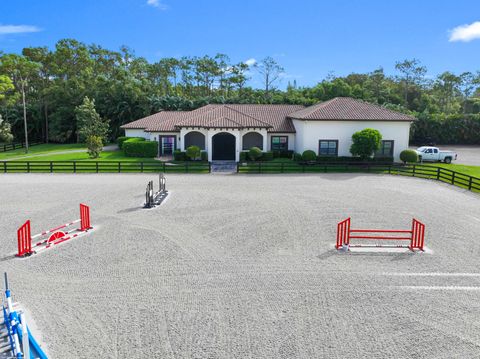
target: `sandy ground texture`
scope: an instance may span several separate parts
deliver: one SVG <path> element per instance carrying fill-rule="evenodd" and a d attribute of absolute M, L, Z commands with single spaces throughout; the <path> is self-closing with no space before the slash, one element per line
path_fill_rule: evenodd
<path fill-rule="evenodd" d="M 53 175 L 23 174 L 0 176 L 0 271 L 8 270 L 15 299 L 28 307 L 53 358 L 479 358 L 480 354 L 480 274 L 479 266 L 480 196 L 437 182 L 407 177 L 341 174 L 275 176 L 259 175 L 167 175 L 167 188 L 172 192 L 167 201 L 155 210 L 141 210 L 147 180 L 157 178 L 147 175 Z M 427 224 L 426 242 L 432 254 L 387 253 L 338 253 L 333 247 L 337 222 L 351 215 L 353 227 L 408 229 L 413 216 Z M 32 234 L 78 217 L 79 202 L 90 204 L 95 229 L 92 233 L 26 259 L 11 258 L 16 249 L 16 229 L 28 218 L 32 220 Z"/>

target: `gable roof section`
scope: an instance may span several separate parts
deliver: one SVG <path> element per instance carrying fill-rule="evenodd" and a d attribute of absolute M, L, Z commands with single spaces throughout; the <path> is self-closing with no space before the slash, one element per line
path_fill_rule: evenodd
<path fill-rule="evenodd" d="M 124 129 L 143 129 L 148 132 L 166 132 L 177 131 L 174 126 L 178 122 L 184 118 L 185 114 L 190 113 L 187 111 L 163 111 L 120 126 L 120 127 Z"/>
<path fill-rule="evenodd" d="M 281 132 L 294 133 L 295 129 L 291 120 L 287 117 L 291 113 L 299 110 L 305 107 L 298 105 L 261 105 L 241 104 L 215 105 L 207 105 L 192 111 L 163 111 L 127 124 L 120 126 L 124 129 L 143 129 L 147 132 L 178 132 L 181 127 L 227 128 L 233 128 L 237 129 L 248 128 L 265 128 L 270 132 Z"/>
<path fill-rule="evenodd" d="M 380 106 L 368 103 L 351 98 L 342 97 L 338 97 L 333 99 L 305 108 L 290 114 L 289 117 L 293 119 L 308 120 L 341 120 L 345 121 L 352 120 L 383 121 L 414 121 L 415 118 L 402 113 L 386 109 Z"/>

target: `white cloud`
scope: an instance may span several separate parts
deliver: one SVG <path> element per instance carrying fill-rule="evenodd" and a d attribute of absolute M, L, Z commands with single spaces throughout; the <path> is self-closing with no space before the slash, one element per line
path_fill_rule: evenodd
<path fill-rule="evenodd" d="M 454 42 L 458 41 L 467 42 L 471 41 L 475 39 L 480 39 L 480 20 L 472 23 L 459 26 L 450 31 L 450 35 L 449 40 L 450 42 Z"/>
<path fill-rule="evenodd" d="M 0 25 L 0 35 L 10 34 L 27 33 L 37 32 L 41 31 L 41 29 L 35 26 L 27 25 Z"/>
<path fill-rule="evenodd" d="M 255 58 L 250 58 L 244 62 L 246 65 L 251 66 L 255 65 L 257 62 Z"/>
<path fill-rule="evenodd" d="M 162 0 L 147 0 L 147 5 L 157 8 L 161 10 L 165 10 L 169 7 L 167 5 L 162 2 Z"/>

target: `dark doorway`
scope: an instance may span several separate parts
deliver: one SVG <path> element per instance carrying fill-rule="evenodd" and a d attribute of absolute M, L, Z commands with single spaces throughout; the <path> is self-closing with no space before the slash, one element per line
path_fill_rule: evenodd
<path fill-rule="evenodd" d="M 234 135 L 227 133 L 218 133 L 212 137 L 212 160 L 231 160 L 235 161 L 236 143 L 236 139 Z"/>
<path fill-rule="evenodd" d="M 158 146 L 159 146 L 158 150 L 158 154 L 159 156 L 172 155 L 176 147 L 176 136 L 159 136 L 159 141 Z"/>

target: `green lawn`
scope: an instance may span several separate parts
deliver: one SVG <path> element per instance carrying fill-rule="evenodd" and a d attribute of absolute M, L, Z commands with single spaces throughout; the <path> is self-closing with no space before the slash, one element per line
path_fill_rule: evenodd
<path fill-rule="evenodd" d="M 457 164 L 433 163 L 435 164 L 429 164 L 428 165 L 445 168 L 446 169 L 462 173 L 471 176 L 475 177 L 480 178 L 480 166 L 473 166 Z"/>
<path fill-rule="evenodd" d="M 111 161 L 134 162 L 159 162 L 152 158 L 148 158 L 126 157 L 122 151 L 102 152 L 100 158 L 94 159 L 90 159 L 86 151 L 84 152 L 78 152 L 62 154 L 54 154 L 40 157 L 24 158 L 17 161 L 32 161 L 30 162 L 37 161 Z"/>
<path fill-rule="evenodd" d="M 74 150 L 85 148 L 85 144 L 43 144 L 30 147 L 27 155 L 24 148 L 20 148 L 15 150 L 4 152 L 0 152 L 0 161 L 12 158 L 20 157 L 25 156 L 30 156 L 42 154 L 46 154 L 52 152 Z"/>

